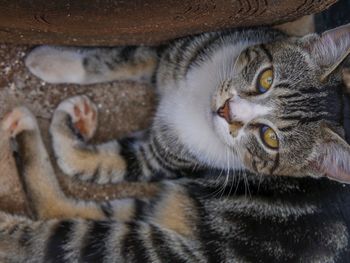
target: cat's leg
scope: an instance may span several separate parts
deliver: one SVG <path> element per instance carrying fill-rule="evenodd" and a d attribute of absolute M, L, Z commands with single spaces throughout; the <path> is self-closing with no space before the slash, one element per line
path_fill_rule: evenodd
<path fill-rule="evenodd" d="M 106 48 L 83 48 L 65 47 L 41 46 L 31 51 L 27 57 L 25 62 L 27 67 L 33 74 L 47 82 L 54 83 L 71 83 L 86 84 L 126 79 L 131 80 L 135 80 L 150 81 L 156 68 L 158 61 L 158 57 L 156 49 L 149 47 L 139 47 L 133 46 Z"/>
<path fill-rule="evenodd" d="M 97 125 L 97 109 L 93 103 L 85 96 L 77 96 L 64 101 L 59 105 L 54 114 L 50 129 L 56 159 L 59 166 L 65 174 L 87 181 L 101 183 L 99 184 L 121 181 L 127 169 L 125 159 L 119 154 L 120 148 L 118 141 L 112 141 L 97 146 L 85 144 L 94 135 Z"/>
<path fill-rule="evenodd" d="M 169 170 L 175 171 L 177 163 L 170 163 L 170 153 L 165 153 L 161 152 L 163 148 L 154 140 L 150 139 L 151 135 L 140 133 L 130 138 L 119 140 L 113 140 L 105 143 L 94 145 L 87 142 L 93 136 L 96 129 L 97 121 L 97 110 L 93 103 L 85 96 L 77 96 L 65 100 L 59 105 L 54 114 L 50 129 L 54 150 L 58 165 L 64 173 L 76 179 L 99 184 L 119 183 L 123 181 L 150 181 L 161 174 L 170 178 L 174 175 L 177 176 L 181 173 L 169 172 Z"/>
<path fill-rule="evenodd" d="M 18 147 L 18 169 L 20 174 L 23 178 L 25 188 L 33 208 L 35 214 L 41 219 L 52 218 L 69 218 L 78 217 L 92 219 L 100 219 L 109 218 L 126 219 L 131 216 L 138 202 L 145 202 L 142 200 L 137 201 L 133 199 L 116 200 L 108 202 L 99 202 L 78 200 L 65 196 L 60 187 L 56 177 L 48 155 L 42 140 L 36 119 L 28 109 L 23 107 L 20 107 L 15 109 L 6 116 L 0 125 L 8 139 L 13 138 L 17 141 Z"/>
<path fill-rule="evenodd" d="M 168 185 L 163 195 L 156 198 L 152 204 L 144 209 L 138 211 L 134 219 L 127 222 L 108 220 L 101 221 L 93 220 L 76 219 L 37 221 L 32 221 L 25 218 L 7 215 L 0 212 L 0 262 L 120 262 L 170 262 L 207 262 L 204 251 L 207 246 L 206 239 L 198 241 L 200 223 L 198 217 L 198 207 L 186 191 L 180 187 Z"/>
<path fill-rule="evenodd" d="M 86 262 L 163 262 L 207 262 L 201 242 L 195 237 L 189 237 L 151 222 L 139 221 L 122 222 L 109 220 L 103 221 L 71 219 L 63 220 L 32 221 L 25 218 L 7 215 L 0 215 L 0 263 L 32 263 L 63 262 L 67 263 Z"/>
<path fill-rule="evenodd" d="M 34 233 L 33 229 L 37 229 L 36 233 L 38 246 L 44 246 L 44 238 L 40 237 L 39 227 L 44 225 L 40 223 L 35 223 L 27 218 L 8 214 L 0 211 L 0 262 L 6 263 L 35 262 L 41 262 L 29 259 L 30 254 L 35 257 L 39 259 L 41 252 L 38 251 L 41 249 L 37 249 L 36 252 L 32 251 L 29 252 L 26 248 L 27 243 L 29 240 L 29 233 L 32 234 Z M 41 233 L 47 232 L 48 228 L 44 227 L 41 229 Z"/>

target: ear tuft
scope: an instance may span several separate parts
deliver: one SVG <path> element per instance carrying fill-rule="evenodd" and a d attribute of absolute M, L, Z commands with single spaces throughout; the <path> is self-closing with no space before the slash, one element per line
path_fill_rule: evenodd
<path fill-rule="evenodd" d="M 322 76 L 323 79 L 326 79 L 345 59 L 349 55 L 350 51 L 350 24 L 347 24 L 325 32 L 321 35 L 317 37 L 307 36 L 304 38 L 306 47 L 310 52 L 312 56 L 316 61 L 320 67 L 325 68 L 325 72 Z"/>
<path fill-rule="evenodd" d="M 350 146 L 337 134 L 328 128 L 323 128 L 323 141 L 316 151 L 315 158 L 311 162 L 312 167 L 317 173 L 322 174 L 334 180 L 345 183 L 350 183 Z"/>

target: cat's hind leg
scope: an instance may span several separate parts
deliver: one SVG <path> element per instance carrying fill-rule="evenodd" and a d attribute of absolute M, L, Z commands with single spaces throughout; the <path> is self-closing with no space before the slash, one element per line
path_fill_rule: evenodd
<path fill-rule="evenodd" d="M 87 84 L 120 80 L 150 81 L 156 69 L 158 61 L 158 57 L 156 49 L 150 47 L 136 46 L 115 47 L 107 48 L 82 48 L 68 47 L 40 46 L 30 52 L 25 61 L 26 66 L 33 74 L 47 82 L 54 83 L 68 83 Z"/>

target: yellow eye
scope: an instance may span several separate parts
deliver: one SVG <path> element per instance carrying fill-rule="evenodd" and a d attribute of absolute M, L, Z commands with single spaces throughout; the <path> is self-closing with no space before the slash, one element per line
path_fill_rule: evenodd
<path fill-rule="evenodd" d="M 273 82 L 273 71 L 271 68 L 267 68 L 269 69 L 266 69 L 262 72 L 259 75 L 257 85 L 257 89 L 260 94 L 267 92 L 271 87 Z"/>
<path fill-rule="evenodd" d="M 260 128 L 260 135 L 263 142 L 266 146 L 272 149 L 276 149 L 279 147 L 279 143 L 278 138 L 276 134 L 273 130 L 273 129 L 265 125 L 262 125 Z"/>

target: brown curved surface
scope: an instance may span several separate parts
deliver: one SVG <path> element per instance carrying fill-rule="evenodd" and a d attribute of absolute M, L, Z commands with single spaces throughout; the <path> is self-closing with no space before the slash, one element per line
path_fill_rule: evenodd
<path fill-rule="evenodd" d="M 33 1 L 19 0 L 0 0 L 0 42 L 14 43 L 39 44 L 97 45 L 156 44 L 174 38 L 196 33 L 232 27 L 274 24 L 290 21 L 305 15 L 320 12 L 337 1 L 335 0 L 295 0 L 291 1 L 279 0 L 171 0 L 164 1 L 154 0 L 129 0 L 119 1 L 102 0 L 98 1 L 38 0 Z"/>

